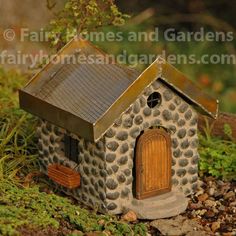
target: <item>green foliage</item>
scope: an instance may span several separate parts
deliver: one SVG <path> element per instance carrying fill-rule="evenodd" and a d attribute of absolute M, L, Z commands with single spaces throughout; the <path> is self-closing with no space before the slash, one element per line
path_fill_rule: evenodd
<path fill-rule="evenodd" d="M 63 10 L 57 13 L 55 19 L 51 21 L 50 37 L 54 46 L 56 45 L 59 47 L 65 44 L 77 34 L 85 34 L 88 32 L 95 30 L 99 27 L 109 25 L 114 25 L 116 26 L 123 25 L 128 15 L 122 14 L 112 0 L 67 0 Z"/>
<path fill-rule="evenodd" d="M 5 178 L 12 178 L 16 176 L 20 170 L 24 170 L 28 169 L 27 171 L 34 169 L 36 156 L 35 154 L 36 146 L 33 138 L 35 130 L 35 121 L 30 115 L 26 115 L 23 111 L 19 109 L 18 100 L 18 89 L 23 86 L 26 82 L 26 77 L 15 71 L 11 71 L 7 72 L 0 68 L 0 179 Z"/>
<path fill-rule="evenodd" d="M 200 154 L 200 169 L 203 173 L 210 174 L 215 177 L 222 178 L 225 180 L 236 180 L 236 144 L 232 137 L 232 131 L 229 125 L 227 123 L 225 126 L 225 134 L 228 135 L 231 141 L 223 140 L 215 137 L 211 137 L 210 133 L 210 129 L 209 125 L 205 131 L 205 136 L 199 134 L 200 146 L 199 150 Z"/>
<path fill-rule="evenodd" d="M 94 231 L 109 232 L 113 235 L 146 235 L 147 230 L 145 224 L 136 224 L 134 227 L 124 222 L 118 221 L 115 217 L 107 215 L 99 215 L 92 213 L 73 204 L 68 199 L 52 194 L 48 194 L 39 191 L 38 187 L 27 188 L 23 188 L 7 181 L 1 181 L 0 184 L 0 235 L 15 235 L 19 226 L 29 225 L 33 228 L 42 228 L 51 227 L 58 228 L 61 220 L 67 221 L 75 226 L 75 228 L 85 233 Z"/>

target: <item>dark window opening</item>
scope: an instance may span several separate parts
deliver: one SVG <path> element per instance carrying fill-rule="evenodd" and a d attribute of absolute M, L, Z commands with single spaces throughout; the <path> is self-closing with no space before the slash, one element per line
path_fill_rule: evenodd
<path fill-rule="evenodd" d="M 151 108 L 153 108 L 157 106 L 158 104 L 158 107 L 161 103 L 161 97 L 160 93 L 156 92 L 152 93 L 148 98 L 147 101 L 147 105 Z"/>
<path fill-rule="evenodd" d="M 65 134 L 64 136 L 65 152 L 65 156 L 71 160 L 72 161 L 73 161 L 77 163 L 79 158 L 79 153 L 78 140 L 75 139 L 70 136 Z"/>

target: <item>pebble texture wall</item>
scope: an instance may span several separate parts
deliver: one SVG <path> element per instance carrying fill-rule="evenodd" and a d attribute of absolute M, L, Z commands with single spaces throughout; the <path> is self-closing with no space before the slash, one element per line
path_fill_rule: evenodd
<path fill-rule="evenodd" d="M 186 195 L 192 193 L 197 186 L 197 174 L 198 170 L 197 166 L 199 156 L 197 150 L 198 145 L 197 128 L 197 112 L 181 98 L 175 94 L 161 82 L 155 81 L 151 86 L 147 87 L 142 95 L 131 105 L 129 109 L 116 120 L 114 125 L 105 133 L 106 155 L 106 163 L 108 175 L 106 182 L 107 189 L 106 193 L 107 199 L 107 208 L 114 213 L 121 213 L 122 207 L 131 203 L 133 196 L 132 190 L 133 178 L 132 169 L 133 171 L 134 149 L 137 139 L 141 132 L 151 127 L 163 126 L 169 130 L 171 134 L 172 146 L 172 186 L 177 187 L 182 189 Z M 161 105 L 153 108 L 148 108 L 147 101 L 148 96 L 156 91 L 162 95 L 162 101 Z"/>
<path fill-rule="evenodd" d="M 146 89 L 137 99 L 115 122 L 113 126 L 109 129 L 101 140 L 95 144 L 71 134 L 70 135 L 79 141 L 79 148 L 80 152 L 77 163 L 69 160 L 64 153 L 64 135 L 66 131 L 51 124 L 45 121 L 41 121 L 37 131 L 39 139 L 39 150 L 41 166 L 41 170 L 47 174 L 47 166 L 51 163 L 59 163 L 74 169 L 80 173 L 82 178 L 80 187 L 71 191 L 58 185 L 59 190 L 63 191 L 73 196 L 83 203 L 102 212 L 108 210 L 112 213 L 116 214 L 122 212 L 124 206 L 129 205 L 133 199 L 132 187 L 133 185 L 133 170 L 134 150 L 136 142 L 136 138 L 144 131 L 149 128 L 162 126 L 169 130 L 171 134 L 172 146 L 172 187 L 181 188 L 187 196 L 197 188 L 198 157 L 199 158 L 197 150 L 198 145 L 197 128 L 197 114 L 193 108 L 171 90 L 159 81 L 156 81 Z M 161 105 L 154 108 L 148 108 L 147 101 L 148 96 L 156 91 L 162 95 L 162 101 Z"/>
<path fill-rule="evenodd" d="M 39 126 L 37 132 L 39 139 L 39 150 L 41 171 L 47 174 L 47 166 L 52 163 L 58 163 L 71 168 L 80 173 L 81 177 L 81 185 L 78 189 L 70 190 L 57 184 L 58 189 L 66 193 L 66 194 L 74 196 L 77 199 L 84 204 L 89 206 L 102 212 L 106 212 L 106 206 L 105 201 L 106 197 L 105 192 L 105 179 L 106 175 L 104 158 L 105 158 L 104 146 L 104 142 L 100 141 L 95 144 L 78 137 L 76 135 L 70 134 L 73 138 L 78 140 L 79 149 L 80 151 L 78 159 L 78 163 L 71 161 L 66 157 L 64 151 L 64 135 L 66 131 L 53 125 L 46 121 L 41 121 Z"/>

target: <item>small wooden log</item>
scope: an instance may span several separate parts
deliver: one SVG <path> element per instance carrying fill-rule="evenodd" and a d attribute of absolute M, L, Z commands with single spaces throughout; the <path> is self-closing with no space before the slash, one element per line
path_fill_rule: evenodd
<path fill-rule="evenodd" d="M 236 116 L 235 114 L 225 113 L 221 112 L 223 113 L 219 113 L 219 115 L 217 119 L 210 118 L 202 115 L 199 116 L 198 125 L 199 130 L 204 134 L 204 130 L 206 127 L 206 121 L 210 122 L 209 123 L 209 126 L 211 131 L 210 134 L 214 136 L 221 137 L 225 139 L 229 139 L 229 138 L 224 132 L 224 125 L 227 124 L 231 127 L 232 131 L 232 137 L 236 139 Z"/>

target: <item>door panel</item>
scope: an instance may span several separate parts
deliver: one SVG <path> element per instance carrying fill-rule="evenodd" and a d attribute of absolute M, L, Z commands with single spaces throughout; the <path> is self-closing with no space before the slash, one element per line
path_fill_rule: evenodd
<path fill-rule="evenodd" d="M 136 150 L 136 198 L 141 199 L 153 196 L 170 191 L 171 187 L 171 152 L 170 137 L 168 133 L 161 129 L 152 129 L 143 133 L 138 140 Z"/>

